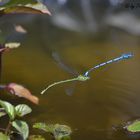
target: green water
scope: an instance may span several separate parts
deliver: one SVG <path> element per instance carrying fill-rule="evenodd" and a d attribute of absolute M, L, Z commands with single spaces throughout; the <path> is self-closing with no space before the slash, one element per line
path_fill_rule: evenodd
<path fill-rule="evenodd" d="M 31 30 L 29 30 L 20 48 L 8 53 L 3 56 L 3 71 L 2 82 L 4 83 L 15 82 L 23 85 L 30 89 L 34 95 L 38 96 L 40 100 L 40 104 L 37 106 L 29 102 L 24 99 L 9 95 L 4 95 L 1 93 L 2 98 L 6 100 L 8 97 L 8 100 L 15 104 L 22 103 L 27 103 L 33 108 L 33 112 L 25 118 L 30 124 L 41 121 L 51 123 L 55 123 L 68 124 L 73 129 L 72 140 L 117 140 L 134 139 L 123 132 L 113 130 L 111 126 L 116 126 L 129 120 L 140 116 L 140 85 L 139 87 L 140 79 L 140 49 L 139 47 L 140 43 L 137 37 L 129 35 L 127 33 L 119 31 L 111 32 L 113 29 L 107 33 L 94 37 L 94 35 L 86 35 L 79 33 L 68 32 L 48 25 L 40 27 L 41 20 L 25 26 Z M 58 66 L 52 55 L 53 52 L 57 52 L 64 63 L 69 67 L 76 69 L 81 74 L 93 66 L 100 63 L 119 56 L 123 53 L 133 52 L 134 58 L 119 62 L 92 72 L 91 75 L 91 79 L 85 82 L 77 82 L 73 90 L 73 94 L 70 96 L 66 94 L 65 90 L 71 88 L 73 83 L 70 83 L 59 85 L 48 90 L 46 94 L 42 95 L 40 93 L 46 86 L 56 81 L 62 80 L 75 77 Z M 31 129 L 31 133 L 35 132 Z"/>

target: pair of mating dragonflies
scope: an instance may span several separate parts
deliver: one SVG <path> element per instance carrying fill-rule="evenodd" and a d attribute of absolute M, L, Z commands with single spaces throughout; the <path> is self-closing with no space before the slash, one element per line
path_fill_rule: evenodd
<path fill-rule="evenodd" d="M 44 89 L 41 93 L 42 94 L 43 94 L 50 88 L 59 84 L 61 84 L 74 81 L 83 81 L 81 82 L 86 81 L 90 79 L 89 74 L 96 69 L 97 69 L 106 65 L 112 63 L 127 59 L 131 58 L 133 55 L 130 53 L 126 54 L 123 54 L 120 56 L 107 61 L 99 64 L 93 67 L 88 70 L 83 74 L 77 76 L 77 77 L 70 79 L 60 81 L 56 82 L 55 82 Z M 62 64 L 64 63 L 59 62 L 57 62 L 61 64 L 61 66 L 67 68 Z M 60 60 L 58 56 L 57 59 L 58 57 L 57 61 L 59 61 Z M 56 60 L 56 57 L 55 58 Z"/>

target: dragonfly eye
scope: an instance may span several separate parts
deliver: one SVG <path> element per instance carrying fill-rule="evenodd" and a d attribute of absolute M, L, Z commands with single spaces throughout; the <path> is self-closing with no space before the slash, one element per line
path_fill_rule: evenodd
<path fill-rule="evenodd" d="M 127 59 L 133 56 L 133 54 L 129 53 L 128 54 L 124 54 L 121 56 L 125 59 Z"/>

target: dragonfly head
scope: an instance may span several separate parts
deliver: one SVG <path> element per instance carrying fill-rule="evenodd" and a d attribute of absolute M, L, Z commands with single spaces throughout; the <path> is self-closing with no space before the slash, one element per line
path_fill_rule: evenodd
<path fill-rule="evenodd" d="M 124 54 L 121 56 L 125 59 L 131 58 L 133 55 L 132 53 L 127 53 L 129 54 Z"/>

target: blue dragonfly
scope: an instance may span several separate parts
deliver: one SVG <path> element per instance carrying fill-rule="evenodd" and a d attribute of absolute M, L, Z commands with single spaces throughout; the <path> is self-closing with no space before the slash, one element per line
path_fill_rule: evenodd
<path fill-rule="evenodd" d="M 127 59 L 131 58 L 133 55 L 130 53 L 126 53 L 128 54 L 123 54 L 120 56 L 115 58 L 99 64 L 93 67 L 88 70 L 83 74 L 77 76 L 77 77 L 70 79 L 63 80 L 61 81 L 55 82 L 47 87 L 43 90 L 42 90 L 41 94 L 43 94 L 50 88 L 56 85 L 69 82 L 78 81 L 82 81 L 82 82 L 86 81 L 90 79 L 89 74 L 93 71 L 108 64 L 116 62 Z"/>

